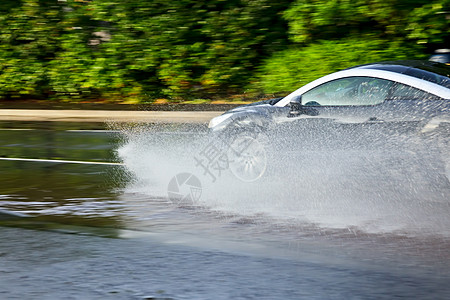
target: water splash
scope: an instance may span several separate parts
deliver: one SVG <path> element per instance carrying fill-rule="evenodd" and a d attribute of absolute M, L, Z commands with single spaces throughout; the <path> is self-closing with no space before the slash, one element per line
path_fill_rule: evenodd
<path fill-rule="evenodd" d="M 125 193 L 137 193 L 150 196 L 148 200 L 158 198 L 167 198 L 168 183 L 179 173 L 191 173 L 200 179 L 202 186 L 202 197 L 192 204 L 218 213 L 235 214 L 250 218 L 266 218 L 271 220 L 294 224 L 312 224 L 321 228 L 352 229 L 373 233 L 396 233 L 404 235 L 437 235 L 450 237 L 450 185 L 445 176 L 435 176 L 424 164 L 420 156 L 408 151 L 394 152 L 387 148 L 378 151 L 366 152 L 362 150 L 348 151 L 326 150 L 320 152 L 303 150 L 300 158 L 289 154 L 273 163 L 261 179 L 254 182 L 243 182 L 235 178 L 228 168 L 219 172 L 202 168 L 198 161 L 200 154 L 210 147 L 211 141 L 205 133 L 205 128 L 201 127 L 188 129 L 178 126 L 147 125 L 130 128 L 122 128 L 123 142 L 117 151 L 118 156 L 132 175 L 132 179 L 125 188 Z"/>

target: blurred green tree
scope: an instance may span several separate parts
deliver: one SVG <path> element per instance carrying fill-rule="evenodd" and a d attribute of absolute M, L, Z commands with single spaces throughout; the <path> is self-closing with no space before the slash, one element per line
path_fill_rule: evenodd
<path fill-rule="evenodd" d="M 427 53 L 435 49 L 449 44 L 450 13 L 449 0 L 416 0 L 297 0 L 284 12 L 284 16 L 289 23 L 289 37 L 293 43 L 287 49 L 276 54 L 261 65 L 260 73 L 257 86 L 267 93 L 285 93 L 325 74 L 355 65 L 374 61 L 404 59 L 426 59 Z"/>
<path fill-rule="evenodd" d="M 0 97 L 41 97 L 45 95 L 48 90 L 48 79 L 46 75 L 47 69 L 47 63 L 53 59 L 58 49 L 58 37 L 60 30 L 58 23 L 61 17 L 62 12 L 59 6 L 55 1 L 45 0 L 23 0 L 21 1 L 5 1 L 0 4 Z"/>
<path fill-rule="evenodd" d="M 404 58 L 423 58 L 426 52 L 449 44 L 449 0 L 281 0 L 276 2 L 265 0 L 220 0 L 198 1 L 188 0 L 172 1 L 154 0 L 150 1 L 134 0 L 5 0 L 0 3 L 0 98 L 52 98 L 74 101 L 89 99 L 148 101 L 161 97 L 179 100 L 192 98 L 210 98 L 243 92 L 249 85 L 266 93 L 287 91 L 301 83 L 337 69 L 372 60 Z"/>
<path fill-rule="evenodd" d="M 108 53 L 113 53 L 124 67 L 129 80 L 140 84 L 143 92 L 154 98 L 154 90 L 162 95 L 176 98 L 201 97 L 210 97 L 217 94 L 240 90 L 262 59 L 282 48 L 287 43 L 286 22 L 281 19 L 281 12 L 287 8 L 290 1 L 282 0 L 275 4 L 268 0 L 251 0 L 179 1 L 174 2 L 160 1 L 146 2 L 129 0 L 120 2 L 101 1 L 93 4 L 97 13 L 97 20 L 108 22 L 112 33 L 111 41 L 101 46 Z"/>
<path fill-rule="evenodd" d="M 413 58 L 425 58 L 424 54 L 418 55 L 418 50 L 402 44 L 398 42 L 393 42 L 368 35 L 363 38 L 359 37 L 355 38 L 350 37 L 342 39 L 339 42 L 327 40 L 318 41 L 305 47 L 291 47 L 278 53 L 264 62 L 261 67 L 258 83 L 259 88 L 262 88 L 264 94 L 270 94 L 283 95 L 296 89 L 309 82 L 332 72 L 340 70 L 360 64 L 389 60 L 403 60 Z"/>
<path fill-rule="evenodd" d="M 407 38 L 417 41 L 417 43 L 424 44 L 430 49 L 441 47 L 450 47 L 450 0 L 434 0 L 419 7 L 415 7 L 408 15 L 408 21 L 406 26 Z"/>
<path fill-rule="evenodd" d="M 382 38 L 395 39 L 402 38 L 411 39 L 418 43 L 436 42 L 441 43 L 447 38 L 450 26 L 450 0 L 330 0 L 296 0 L 284 13 L 285 18 L 289 21 L 289 31 L 291 39 L 298 43 L 306 43 L 325 39 L 330 40 L 370 33 L 375 34 Z"/>

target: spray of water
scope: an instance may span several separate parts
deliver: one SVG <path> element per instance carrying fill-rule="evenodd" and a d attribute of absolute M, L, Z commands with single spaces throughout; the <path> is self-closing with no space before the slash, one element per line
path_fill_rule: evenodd
<path fill-rule="evenodd" d="M 421 156 L 409 151 L 396 152 L 388 147 L 372 152 L 357 149 L 353 151 L 331 149 L 319 151 L 304 149 L 295 155 L 290 153 L 288 149 L 277 149 L 277 153 L 284 153 L 285 155 L 268 156 L 268 165 L 263 176 L 255 180 L 244 181 L 237 178 L 230 167 L 229 155 L 209 138 L 204 127 L 186 129 L 182 126 L 143 125 L 130 128 L 122 128 L 123 142 L 117 151 L 118 156 L 132 175 L 124 193 L 137 193 L 148 196 L 148 199 L 167 199 L 167 205 L 171 204 L 169 192 L 169 182 L 177 182 L 181 185 L 186 182 L 173 181 L 178 174 L 191 174 L 201 183 L 201 187 L 193 186 L 188 188 L 201 188 L 201 193 L 189 198 L 190 204 L 220 213 L 240 215 L 249 218 L 265 218 L 285 223 L 310 224 L 323 228 L 349 229 L 354 228 L 360 231 L 375 233 L 425 234 L 450 236 L 450 202 L 450 184 L 443 174 L 434 176 L 435 169 L 425 166 Z M 278 136 L 269 136 L 265 140 L 276 140 Z M 180 193 L 190 193 L 189 189 L 184 191 L 180 188 Z"/>

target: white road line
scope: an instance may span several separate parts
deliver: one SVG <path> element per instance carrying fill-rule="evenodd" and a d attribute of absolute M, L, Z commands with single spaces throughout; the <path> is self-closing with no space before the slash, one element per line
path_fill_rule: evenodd
<path fill-rule="evenodd" d="M 80 132 L 97 133 L 120 133 L 120 131 L 116 130 L 64 130 L 67 132 Z"/>
<path fill-rule="evenodd" d="M 37 129 L 21 128 L 0 128 L 1 131 L 30 131 L 35 130 Z"/>
<path fill-rule="evenodd" d="M 81 161 L 64 160 L 50 159 L 43 159 L 23 158 L 6 158 L 0 157 L 0 160 L 9 161 L 19 161 L 34 162 L 55 163 L 59 163 L 80 164 L 101 165 L 121 166 L 124 165 L 123 163 L 105 162 Z"/>

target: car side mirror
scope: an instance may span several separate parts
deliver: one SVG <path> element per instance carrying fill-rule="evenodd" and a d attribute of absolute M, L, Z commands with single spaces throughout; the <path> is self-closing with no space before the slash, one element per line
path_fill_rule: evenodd
<path fill-rule="evenodd" d="M 314 103 L 320 106 L 319 103 L 315 102 L 308 102 L 306 106 L 302 104 L 302 97 L 300 94 L 299 96 L 295 96 L 290 102 L 290 110 L 288 116 L 289 117 L 297 117 L 301 115 L 315 116 L 319 115 L 319 111 L 313 107 L 307 106 L 311 103 Z"/>
<path fill-rule="evenodd" d="M 303 113 L 302 112 L 303 110 L 301 102 L 301 95 L 300 95 L 292 98 L 290 102 L 290 110 L 288 116 L 289 117 L 294 117 L 298 116 Z"/>

